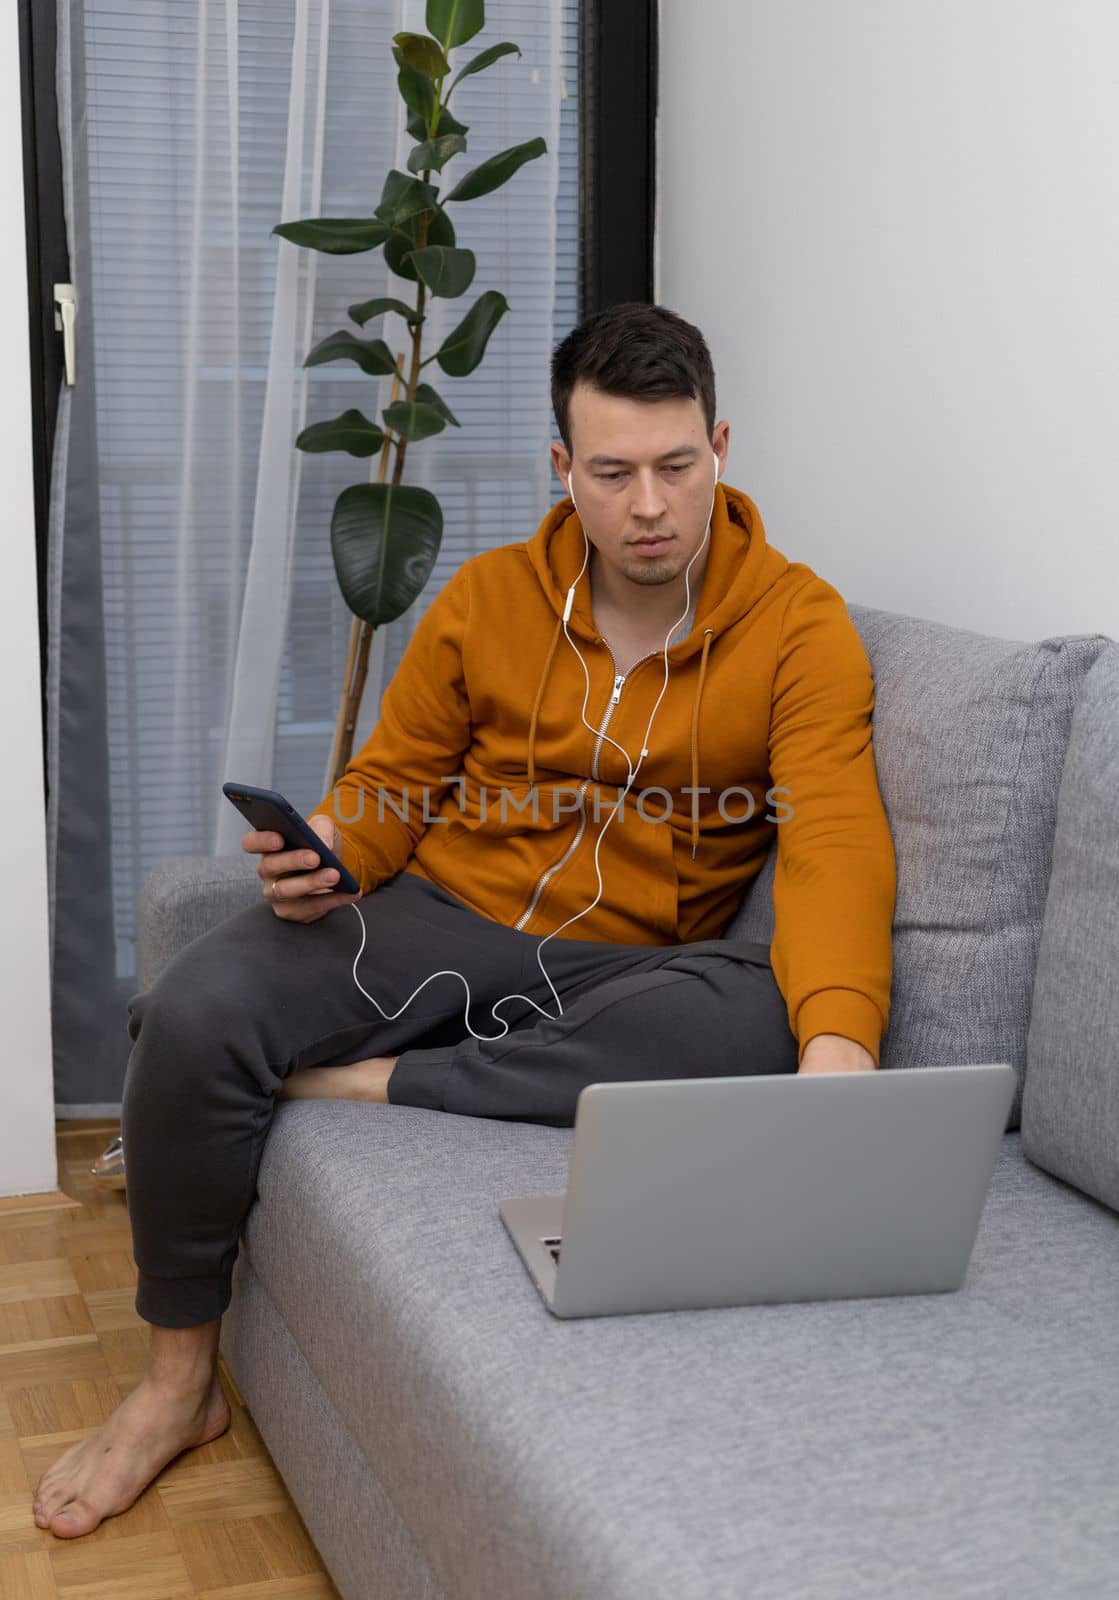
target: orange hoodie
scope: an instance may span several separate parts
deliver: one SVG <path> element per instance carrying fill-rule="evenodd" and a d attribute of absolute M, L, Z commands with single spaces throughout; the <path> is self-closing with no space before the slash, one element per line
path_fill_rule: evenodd
<path fill-rule="evenodd" d="M 332 817 L 343 833 L 343 857 L 367 893 L 403 869 L 435 882 L 486 917 L 538 936 L 553 931 L 596 897 L 595 840 L 603 886 L 597 905 L 556 937 L 657 945 L 716 938 L 723 932 L 778 832 L 771 963 L 802 1058 L 808 1039 L 824 1031 L 858 1040 L 876 1059 L 889 1016 L 896 863 L 872 748 L 873 676 L 868 656 L 836 588 L 768 544 L 759 511 L 746 494 L 722 483 L 716 489 L 708 555 L 691 627 L 668 649 L 669 676 L 636 778 L 622 799 L 629 768 L 615 741 L 638 763 L 649 715 L 664 683 L 664 655 L 646 656 L 621 677 L 592 617 L 589 566 L 579 580 L 567 628 L 586 664 L 588 678 L 562 628 L 566 594 L 585 558 L 583 529 L 569 497 L 553 506 L 531 539 L 494 548 L 466 561 L 429 605 L 382 696 L 378 725 L 315 811 Z"/>

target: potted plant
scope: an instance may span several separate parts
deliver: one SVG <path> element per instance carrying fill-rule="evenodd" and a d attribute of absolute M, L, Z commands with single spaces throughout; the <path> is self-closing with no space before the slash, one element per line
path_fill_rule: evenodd
<path fill-rule="evenodd" d="M 509 40 L 482 49 L 451 76 L 450 52 L 475 37 L 484 25 L 484 0 L 426 0 L 426 34 L 399 32 L 392 39 L 399 92 L 407 110 L 407 132 L 416 142 L 407 159 L 408 172 L 389 170 L 372 217 L 320 218 L 280 223 L 273 231 L 298 246 L 337 255 L 381 250 L 392 273 L 416 285 L 414 305 L 391 295 L 351 304 L 348 316 L 361 329 L 382 315 L 400 316 L 406 327 L 407 348 L 395 356 L 384 338 L 363 338 L 344 328 L 317 343 L 304 360 L 306 368 L 341 360 L 354 362 L 373 379 L 393 375 L 390 402 L 374 422 L 356 408 L 304 428 L 294 443 L 307 452 L 341 451 L 365 459 L 380 452 L 376 480 L 345 487 L 335 501 L 330 529 L 333 562 L 341 591 L 354 617 L 330 762 L 330 787 L 339 780 L 350 758 L 374 628 L 403 614 L 426 586 L 441 546 L 443 517 L 437 497 L 428 490 L 403 483 L 408 444 L 460 425 L 440 392 L 420 374 L 434 361 L 447 377 L 464 378 L 482 362 L 489 337 L 510 304 L 501 292 L 486 288 L 436 350 L 422 356 L 426 297 L 459 298 L 472 288 L 476 266 L 474 253 L 458 244 L 450 209 L 493 192 L 548 148 L 540 136 L 500 152 L 471 169 L 443 193 L 431 178 L 467 149 L 467 126 L 453 116 L 448 105 L 457 84 L 521 49 Z"/>

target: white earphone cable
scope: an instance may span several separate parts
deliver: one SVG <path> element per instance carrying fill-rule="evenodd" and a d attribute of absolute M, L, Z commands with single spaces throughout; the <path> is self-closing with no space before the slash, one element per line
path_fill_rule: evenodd
<path fill-rule="evenodd" d="M 690 608 L 690 568 L 708 541 L 719 472 L 718 456 L 712 452 L 715 474 L 705 534 L 685 569 L 686 602 L 684 611 L 669 630 L 663 647 L 664 679 L 646 726 L 637 765 L 633 765 L 627 751 L 604 732 L 601 736 L 624 756 L 629 776 L 624 789 L 597 836 L 593 856 L 598 888 L 593 901 L 539 941 L 536 952 L 537 964 L 556 1002 L 556 1016 L 563 1015 L 562 1003 L 543 965 L 540 954 L 544 943 L 591 911 L 601 898 L 603 883 L 598 857 L 602 839 L 622 805 L 642 762 L 649 753 L 647 742 L 656 713 L 667 687 L 668 675 L 667 653 L 673 632 L 687 616 Z M 357 966 L 366 943 L 366 926 L 357 901 L 350 903 L 362 926 L 361 943 L 353 964 L 352 975 L 359 990 L 376 1008 L 386 1020 L 393 1020 L 403 1012 L 422 989 L 437 976 L 447 975 L 459 977 L 465 986 L 467 999 L 464 1021 L 469 1033 L 481 1042 L 493 1042 L 509 1033 L 509 1023 L 496 1015 L 497 1007 L 511 999 L 522 998 L 543 1016 L 553 1016 L 524 993 L 511 994 L 494 1001 L 490 1008 L 495 1021 L 503 1023 L 503 1033 L 486 1037 L 475 1032 L 469 1023 L 470 987 L 465 975 L 453 969 L 441 969 L 425 978 L 396 1012 L 388 1013 L 364 987 L 357 975 Z M 589 560 L 590 546 L 584 529 L 585 554 L 582 567 L 568 590 L 562 619 L 564 634 L 579 659 L 585 677 L 585 692 L 580 714 L 583 724 L 598 738 L 599 732 L 586 719 L 585 712 L 590 691 L 590 680 L 585 661 L 568 632 L 567 623 L 572 609 L 575 591 Z M 569 470 L 567 481 L 572 501 L 578 515 L 571 474 Z"/>

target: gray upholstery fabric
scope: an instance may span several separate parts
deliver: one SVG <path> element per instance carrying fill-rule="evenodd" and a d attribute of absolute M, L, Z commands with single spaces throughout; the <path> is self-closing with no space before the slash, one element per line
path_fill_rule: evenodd
<path fill-rule="evenodd" d="M 314 1542 L 344 1600 L 445 1600 L 422 1554 L 322 1388 L 242 1252 L 235 1268 L 234 1299 L 220 1329 L 222 1348 L 243 1397 L 301 1513 Z"/>
<path fill-rule="evenodd" d="M 1022 1147 L 1031 1160 L 1119 1211 L 1119 647 L 1103 654 L 1087 678 L 1075 712 L 1059 798 L 1050 887 L 1044 917 L 1028 1043 L 1029 1065 L 1022 1107 Z"/>
<path fill-rule="evenodd" d="M 500 1197 L 563 1190 L 572 1131 L 395 1106 L 305 1101 L 278 1107 L 242 1247 L 280 1317 L 450 1600 L 835 1600 L 836 1596 L 955 1600 L 1013 1594 L 1020 1600 L 1094 1600 L 1113 1591 L 1119 1564 L 1119 1385 L 1112 1382 L 1119 1311 L 1119 1217 L 1023 1159 L 1018 1134 L 1006 1135 L 965 1284 L 956 1294 L 710 1310 L 560 1322 L 544 1308 L 497 1215 Z M 257 1383 L 253 1407 L 266 1434 L 291 1397 L 283 1386 Z M 337 1460 L 309 1418 L 299 1447 L 325 1476 Z M 247 1342 L 233 1350 L 235 1375 L 248 1386 L 261 1351 Z"/>
<path fill-rule="evenodd" d="M 1046 895 L 1056 806 L 1072 711 L 1084 677 L 1109 641 L 1105 635 L 1071 636 L 1028 643 L 1008 641 L 863 606 L 848 606 L 875 674 L 874 744 L 879 782 L 895 845 L 898 876 L 891 1013 L 880 1056 L 881 1068 L 1008 1061 L 1016 1068 L 1020 1080 L 1006 1127 L 1019 1128 L 1032 988 Z M 776 845 L 723 936 L 770 942 L 772 938 Z"/>
<path fill-rule="evenodd" d="M 1119 1306 L 1119 1218 L 1099 1200 L 1116 1205 L 1119 869 L 1116 820 L 1118 649 L 1101 635 L 1017 644 L 852 605 L 876 678 L 875 744 L 879 776 L 899 858 L 894 984 L 883 1066 L 1006 1060 L 1029 1073 L 1020 1134 L 1006 1134 L 967 1277 L 959 1294 L 558 1321 L 545 1310 L 497 1216 L 499 1198 L 564 1189 L 572 1131 L 420 1110 L 324 1102 L 280 1105 L 270 1130 L 222 1335 L 227 1360 L 346 1600 L 835 1600 L 835 1596 L 923 1600 L 1095 1600 L 1114 1591 L 1119 1563 L 1119 1387 L 1112 1381 Z M 180 947 L 260 894 L 253 861 L 241 857 L 171 862 L 149 874 L 141 899 L 141 986 L 149 985 Z M 726 935 L 770 942 L 773 854 Z"/>
<path fill-rule="evenodd" d="M 255 870 L 257 858 L 243 854 L 230 857 L 179 857 L 158 864 L 147 872 L 137 900 L 137 937 L 138 959 L 137 992 L 148 989 L 179 950 L 228 916 L 252 904 L 262 893 L 262 883 Z"/>

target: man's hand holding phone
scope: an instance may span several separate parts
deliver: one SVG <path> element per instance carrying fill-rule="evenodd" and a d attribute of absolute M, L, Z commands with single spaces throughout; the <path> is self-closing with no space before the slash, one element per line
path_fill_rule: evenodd
<path fill-rule="evenodd" d="M 332 889 L 339 875 L 334 868 L 319 868 L 319 858 L 312 850 L 287 848 L 280 834 L 273 831 L 252 829 L 242 837 L 242 849 L 261 857 L 256 870 L 264 885 L 264 894 L 281 920 L 309 923 L 320 919 L 338 906 L 356 902 L 362 896 Z M 308 825 L 341 860 L 344 840 L 337 826 L 328 816 L 317 814 L 307 819 Z"/>

